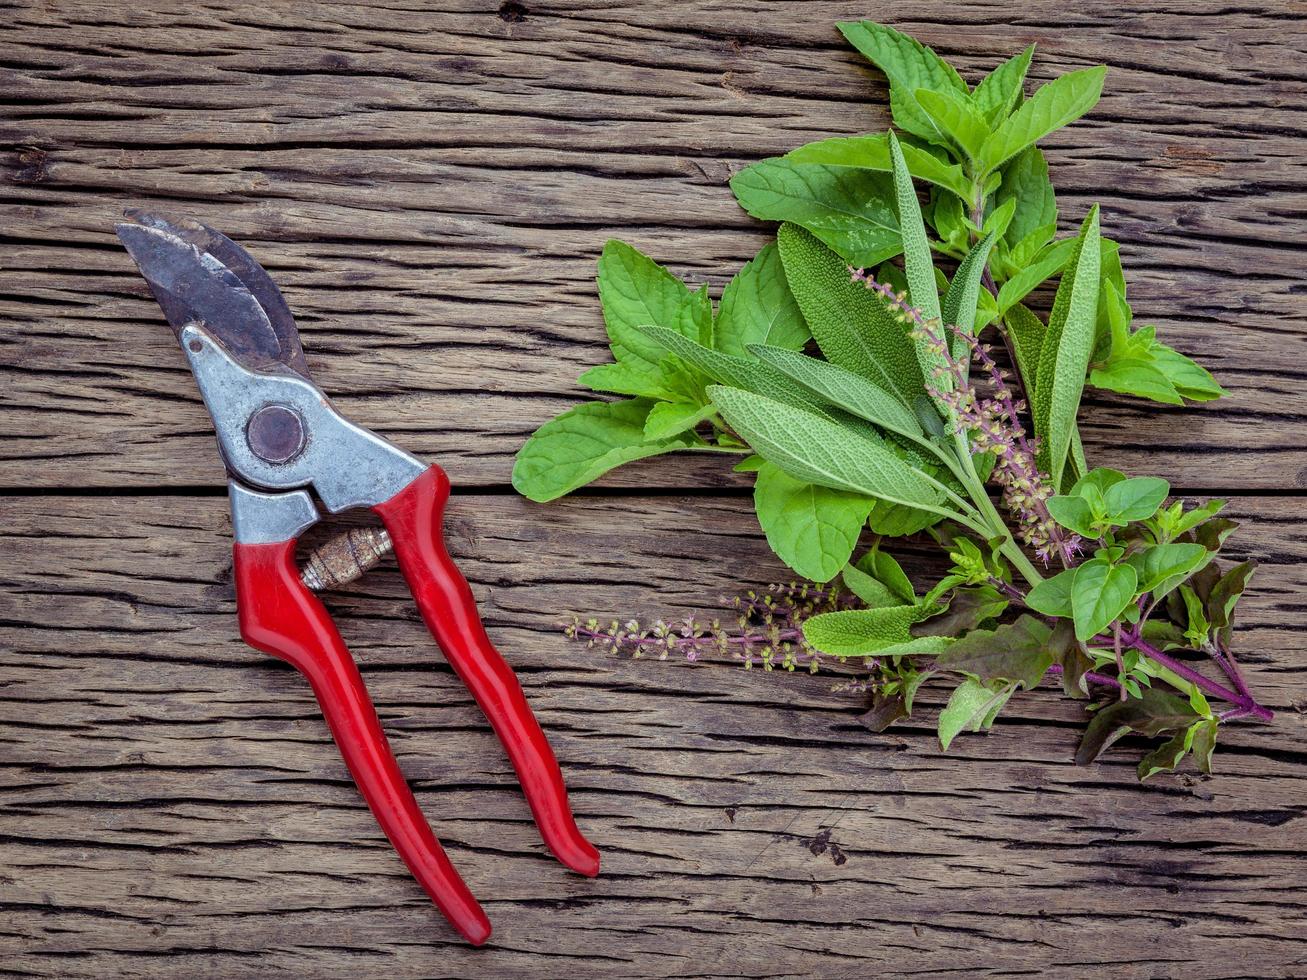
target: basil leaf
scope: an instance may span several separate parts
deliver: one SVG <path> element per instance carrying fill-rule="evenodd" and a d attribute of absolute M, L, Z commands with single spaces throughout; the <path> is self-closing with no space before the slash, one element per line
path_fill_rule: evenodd
<path fill-rule="evenodd" d="M 1156 736 L 1164 732 L 1187 727 L 1200 719 L 1187 700 L 1157 688 L 1144 688 L 1140 697 L 1111 703 L 1099 709 L 1091 720 L 1074 759 L 1078 765 L 1085 765 L 1094 761 L 1119 738 L 1131 731 L 1150 736 Z"/>
<path fill-rule="evenodd" d="M 1161 478 L 1140 477 L 1122 480 L 1108 487 L 1104 495 L 1104 503 L 1107 515 L 1115 523 L 1144 520 L 1154 515 L 1169 494 L 1169 483 Z"/>
<path fill-rule="evenodd" d="M 992 720 L 992 714 L 1005 703 L 1011 692 L 1011 687 L 1003 687 L 996 691 L 972 678 L 967 678 L 954 691 L 945 707 L 941 712 L 937 723 L 939 741 L 942 749 L 946 751 L 954 738 L 964 730 L 976 731 Z"/>
<path fill-rule="evenodd" d="M 727 422 L 756 451 L 796 478 L 836 489 L 875 497 L 941 513 L 940 496 L 926 476 L 906 463 L 869 429 L 854 429 L 763 396 L 733 388 L 714 386 L 707 391 Z"/>
<path fill-rule="evenodd" d="M 976 675 L 983 683 L 1001 680 L 1013 681 L 1028 690 L 1038 685 L 1053 662 L 1054 656 L 1049 644 L 1052 629 L 1029 615 L 1023 615 L 1012 623 L 1000 626 L 994 630 L 975 630 L 959 639 L 937 658 L 939 668 Z"/>
<path fill-rule="evenodd" d="M 993 170 L 1050 133 L 1082 116 L 1096 104 L 1101 94 L 1106 66 L 1096 67 L 1066 74 L 1041 87 L 1001 124 L 985 144 L 982 155 L 982 165 L 985 170 Z"/>
<path fill-rule="evenodd" d="M 1016 202 L 1016 212 L 1005 236 L 1007 243 L 1013 247 L 1037 229 L 1051 224 L 1056 225 L 1057 217 L 1056 196 L 1049 177 L 1048 166 L 1042 151 L 1037 146 L 1030 146 L 1011 159 L 1002 169 L 1002 181 L 994 197 L 995 205 L 1001 205 L 1011 200 Z"/>
<path fill-rule="evenodd" d="M 877 295 L 850 279 L 847 263 L 808 232 L 792 224 L 786 224 L 778 231 L 778 245 L 788 283 L 823 354 L 831 362 L 863 376 L 910 406 L 925 389 L 913 344 L 905 328 Z"/>
<path fill-rule="evenodd" d="M 836 137 L 810 143 L 789 152 L 782 159 L 793 164 L 802 164 L 860 168 L 887 173 L 892 171 L 886 133 L 847 137 Z M 973 192 L 972 185 L 958 165 L 945 162 L 927 151 L 909 143 L 902 143 L 902 150 L 910 171 L 914 177 L 943 188 L 960 198 L 968 198 Z"/>
<path fill-rule="evenodd" d="M 1009 115 L 1022 97 L 1022 87 L 1036 46 L 1031 44 L 1020 53 L 1001 64 L 982 80 L 971 94 L 972 101 L 984 116 L 991 127 Z"/>
<path fill-rule="evenodd" d="M 904 600 L 898 596 L 884 583 L 851 563 L 842 570 L 843 584 L 869 608 L 879 608 L 904 604 Z M 910 601 L 915 603 L 915 597 Z"/>
<path fill-rule="evenodd" d="M 1181 397 L 1199 402 L 1214 400 L 1228 393 L 1218 384 L 1210 373 L 1186 356 L 1163 344 L 1154 341 L 1148 350 L 1155 367 L 1165 375 Z"/>
<path fill-rule="evenodd" d="M 1138 778 L 1141 782 L 1160 772 L 1175 770 L 1187 753 L 1189 738 L 1183 732 L 1176 735 L 1143 757 L 1138 765 L 1137 772 Z"/>
<path fill-rule="evenodd" d="M 729 184 L 741 206 L 754 217 L 766 220 L 791 222 L 805 228 L 855 266 L 870 267 L 898 254 L 902 247 L 891 199 L 891 185 L 886 175 L 870 170 L 793 163 L 781 157 L 755 163 L 734 175 Z"/>
<path fill-rule="evenodd" d="M 830 403 L 852 414 L 910 439 L 923 440 L 925 436 L 915 414 L 895 396 L 859 375 L 840 367 L 836 364 L 778 348 L 755 345 L 749 349 L 756 358 L 772 366 Z"/>
<path fill-rule="evenodd" d="M 795 350 L 801 349 L 810 337 L 810 333 L 786 281 L 776 243 L 768 243 L 724 288 L 714 329 L 713 348 L 728 354 L 744 355 L 749 344 L 767 344 Z"/>
<path fill-rule="evenodd" d="M 1045 502 L 1050 515 L 1060 525 L 1086 538 L 1094 538 L 1098 536 L 1093 530 L 1094 516 L 1089 502 L 1079 495 L 1058 495 L 1050 498 Z"/>
<path fill-rule="evenodd" d="M 1199 543 L 1170 543 L 1153 546 L 1129 556 L 1127 561 L 1136 571 L 1138 580 L 1136 588 L 1139 593 L 1152 593 L 1154 601 L 1162 599 L 1178 585 L 1210 560 L 1210 553 Z"/>
<path fill-rule="evenodd" d="M 1083 642 L 1091 639 L 1108 627 L 1134 598 L 1137 581 L 1135 570 L 1130 565 L 1113 565 L 1101 558 L 1094 558 L 1077 567 L 1072 584 L 1072 603 L 1077 639 Z"/>
<path fill-rule="evenodd" d="M 1051 475 L 1053 488 L 1060 488 L 1068 453 L 1077 430 L 1076 421 L 1090 356 L 1094 344 L 1101 255 L 1099 244 L 1099 211 L 1095 205 L 1084 221 L 1078 241 L 1077 254 L 1062 277 L 1043 344 L 1036 388 L 1035 411 L 1036 434 L 1043 439 L 1039 452 L 1040 468 Z"/>
<path fill-rule="evenodd" d="M 1065 570 L 1050 578 L 1042 580 L 1030 590 L 1026 598 L 1026 603 L 1029 608 L 1045 615 L 1069 619 L 1073 616 L 1072 591 L 1076 568 Z"/>
<path fill-rule="evenodd" d="M 691 448 L 708 449 L 703 441 L 689 433 L 651 442 L 646 440 L 644 428 L 654 403 L 643 398 L 617 402 L 591 402 L 576 407 L 541 426 L 526 442 L 516 456 L 511 480 L 515 490 L 533 501 L 544 502 L 558 498 L 622 464 L 657 454 Z"/>
<path fill-rule="evenodd" d="M 765 463 L 758 471 L 754 491 L 754 502 L 759 522 L 773 551 L 801 577 L 820 583 L 828 582 L 846 566 L 873 505 L 874 499 L 797 480 L 772 463 Z"/>
<path fill-rule="evenodd" d="M 952 91 L 965 95 L 969 90 L 954 68 L 929 49 L 914 39 L 883 25 L 865 21 L 837 23 L 840 31 L 853 46 L 885 74 L 890 84 L 890 105 L 894 121 L 902 130 L 933 142 L 940 139 L 938 132 L 913 95 L 919 90 Z"/>

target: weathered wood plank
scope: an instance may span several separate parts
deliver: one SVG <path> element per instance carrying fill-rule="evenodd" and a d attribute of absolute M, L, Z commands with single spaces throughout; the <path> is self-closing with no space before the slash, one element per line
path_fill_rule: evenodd
<path fill-rule="evenodd" d="M 942 756 L 928 727 L 941 695 L 928 690 L 923 720 L 876 737 L 856 726 L 857 697 L 831 692 L 831 677 L 748 673 L 724 661 L 696 665 L 615 659 L 568 642 L 554 625 L 569 610 L 607 615 L 711 612 L 714 596 L 785 574 L 762 542 L 745 499 L 589 497 L 540 508 L 508 496 L 456 496 L 449 519 L 451 548 L 471 579 L 493 636 L 514 663 L 567 771 L 581 823 L 605 853 L 605 874 L 594 882 L 568 875 L 544 855 L 506 762 L 461 687 L 437 658 L 390 563 L 332 602 L 419 798 L 498 929 L 489 950 L 460 947 L 405 873 L 358 800 L 304 685 L 293 672 L 244 648 L 235 633 L 225 501 L 215 497 L 9 497 L 4 505 L 0 575 L 0 775 L 4 969 L 20 975 L 263 975 L 278 970 L 313 976 L 840 976 L 906 972 L 1080 976 L 1097 969 L 1135 977 L 1296 976 L 1304 967 L 1304 811 L 1298 778 L 1306 750 L 1302 605 L 1307 529 L 1296 500 L 1242 499 L 1232 509 L 1245 522 L 1231 549 L 1264 560 L 1245 608 L 1239 646 L 1254 685 L 1280 713 L 1274 726 L 1232 725 L 1212 779 L 1184 773 L 1137 787 L 1126 754 L 1085 769 L 1069 764 L 1081 708 L 1050 690 L 1019 698 L 989 736 L 966 736 Z"/>
<path fill-rule="evenodd" d="M 444 462 L 462 486 L 503 485 L 517 447 L 531 429 L 578 398 L 572 379 L 605 355 L 592 281 L 594 259 L 606 237 L 626 237 L 691 279 L 721 285 L 767 234 L 736 207 L 724 182 L 738 166 L 810 139 L 885 126 L 884 86 L 832 30 L 835 19 L 869 15 L 857 4 L 514 4 L 464 1 L 439 10 L 342 4 L 178 12 L 168 3 L 83 3 L 19 7 L 0 31 L 0 81 L 10 99 L 0 119 L 0 142 L 10 146 L 0 198 L 3 233 L 0 414 L 12 434 L 0 463 L 0 486 L 216 486 L 221 477 L 200 406 L 148 294 L 109 231 L 125 203 L 172 209 L 206 218 L 249 244 L 286 287 L 320 380 L 350 412 Z M 1036 77 L 1105 60 L 1114 66 L 1104 101 L 1091 118 L 1048 141 L 1054 175 L 1070 220 L 1101 199 L 1109 231 L 1124 243 L 1136 311 L 1218 372 L 1232 398 L 1187 411 L 1094 398 L 1085 437 L 1099 460 L 1161 473 L 1184 487 L 1300 488 L 1307 484 L 1300 223 L 1305 203 L 1301 59 L 1307 47 L 1299 5 L 1153 2 L 1084 13 L 1047 0 L 1012 10 L 984 4 L 899 3 L 892 19 L 977 74 L 1030 40 L 1041 44 Z M 715 466 L 693 461 L 637 466 L 613 482 L 672 487 L 730 482 Z"/>

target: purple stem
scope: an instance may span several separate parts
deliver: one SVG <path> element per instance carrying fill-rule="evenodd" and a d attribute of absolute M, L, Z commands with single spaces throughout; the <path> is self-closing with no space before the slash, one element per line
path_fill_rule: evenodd
<path fill-rule="evenodd" d="M 1091 671 L 1088 671 L 1083 675 L 1091 682 L 1121 690 L 1121 684 L 1117 679 Z M 1062 666 L 1057 664 L 1051 665 L 1046 673 L 1060 676 L 1063 672 Z"/>
<path fill-rule="evenodd" d="M 1268 722 L 1274 718 L 1273 712 L 1257 703 L 1250 695 L 1237 692 L 1209 679 L 1202 674 L 1164 653 L 1140 637 L 1128 634 L 1124 639 L 1134 648 L 1185 679 L 1193 683 L 1207 693 L 1236 705 L 1248 713 Z"/>

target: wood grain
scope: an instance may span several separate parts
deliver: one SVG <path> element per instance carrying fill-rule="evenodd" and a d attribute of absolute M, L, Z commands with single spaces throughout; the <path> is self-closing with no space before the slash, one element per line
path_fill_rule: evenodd
<path fill-rule="evenodd" d="M 1239 650 L 1255 687 L 1279 713 L 1273 726 L 1233 725 L 1223 736 L 1216 776 L 1166 775 L 1141 788 L 1125 751 L 1085 769 L 1070 762 L 1082 709 L 1051 688 L 1017 698 L 989 736 L 963 736 L 948 755 L 939 752 L 930 726 L 943 692 L 928 687 L 920 718 L 878 737 L 857 726 L 858 696 L 831 692 L 834 677 L 753 673 L 725 661 L 692 664 L 615 658 L 564 639 L 554 625 L 568 611 L 605 615 L 706 613 L 704 596 L 784 574 L 759 535 L 746 501 L 634 497 L 572 499 L 544 509 L 507 496 L 456 497 L 450 517 L 450 546 L 472 582 L 493 637 L 514 663 L 567 771 L 581 825 L 604 851 L 604 875 L 592 882 L 568 874 L 544 853 L 507 763 L 463 689 L 434 651 L 390 562 L 332 602 L 415 792 L 497 927 L 488 950 L 459 946 L 388 847 L 349 781 L 305 685 L 292 671 L 245 648 L 236 634 L 226 511 L 222 499 L 28 498 L 8 507 L 5 533 L 2 723 L 5 968 L 17 974 L 254 976 L 281 970 L 309 976 L 852 976 L 896 972 L 1139 976 L 1297 976 L 1306 962 L 1302 764 L 1307 755 L 1301 606 L 1307 526 L 1293 503 L 1237 500 L 1238 550 L 1264 559 L 1244 611 Z"/>
<path fill-rule="evenodd" d="M 0 0 L 0 624 L 0 974 L 22 976 L 750 977 L 904 975 L 1196 978 L 1307 975 L 1304 804 L 1307 413 L 1302 219 L 1307 212 L 1307 3 L 1156 0 L 1078 7 L 1062 1 L 850 3 L 475 0 L 181 5 L 161 0 Z M 1231 398 L 1186 410 L 1093 396 L 1085 436 L 1094 461 L 1165 476 L 1181 489 L 1231 491 L 1243 527 L 1230 547 L 1264 562 L 1241 614 L 1238 652 L 1277 721 L 1223 731 L 1214 778 L 1182 772 L 1140 788 L 1124 751 L 1086 769 L 1070 764 L 1083 709 L 1047 689 L 1017 699 L 990 736 L 966 736 L 941 755 L 931 731 L 944 691 L 927 689 L 921 716 L 878 737 L 857 726 L 858 696 L 832 692 L 834 677 L 751 673 L 730 664 L 619 660 L 566 641 L 556 627 L 566 613 L 684 615 L 725 594 L 785 575 L 759 536 L 742 480 L 710 460 L 672 459 L 624 468 L 592 493 L 540 508 L 505 493 L 514 451 L 538 424 L 583 397 L 574 377 L 606 356 L 592 273 L 604 240 L 620 236 L 714 292 L 771 234 L 737 208 L 725 183 L 738 168 L 809 140 L 884 128 L 886 88 L 832 26 L 862 16 L 885 20 L 933 45 L 972 79 L 1033 41 L 1036 80 L 1104 61 L 1112 66 L 1101 106 L 1046 145 L 1068 227 L 1096 200 L 1123 249 L 1136 313 L 1217 373 Z M 243 646 L 236 634 L 224 482 L 208 419 L 168 329 L 110 228 L 126 205 L 203 218 L 249 246 L 281 284 L 299 319 L 311 367 L 345 413 L 446 466 L 457 484 L 448 539 L 562 759 L 582 825 L 605 853 L 597 881 L 571 876 L 544 853 L 507 763 L 471 701 L 435 651 L 391 562 L 331 600 L 419 800 L 497 928 L 489 949 L 458 944 L 375 828 L 297 674 Z"/>

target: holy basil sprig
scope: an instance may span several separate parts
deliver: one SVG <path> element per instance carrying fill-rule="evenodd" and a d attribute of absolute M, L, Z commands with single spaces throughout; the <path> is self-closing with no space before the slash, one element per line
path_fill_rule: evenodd
<path fill-rule="evenodd" d="M 896 132 L 821 141 L 741 170 L 731 187 L 750 214 L 782 223 L 777 236 L 727 286 L 715 307 L 705 288 L 692 289 L 629 245 L 610 241 L 600 259 L 598 285 L 614 361 L 584 373 L 583 384 L 627 398 L 581 405 L 541 427 L 517 456 L 513 484 L 532 500 L 551 500 L 628 461 L 679 449 L 741 454 L 738 471 L 755 473 L 754 507 L 771 548 L 802 577 L 824 583 L 838 577 L 857 601 L 850 609 L 829 586 L 825 608 L 767 626 L 763 666 L 817 665 L 819 654 L 866 659 L 873 704 L 866 723 L 879 728 L 911 712 L 914 695 L 932 677 L 958 680 L 938 722 L 944 748 L 962 731 L 988 728 L 1012 694 L 1055 673 L 1070 696 L 1101 698 L 1078 757 L 1087 762 L 1128 731 L 1170 739 L 1141 763 L 1140 778 L 1176 765 L 1189 752 L 1206 769 L 1220 721 L 1271 714 L 1251 696 L 1229 650 L 1233 609 L 1252 573 L 1248 563 L 1220 573 L 1214 559 L 1234 524 L 1216 515 L 1220 505 L 1167 505 L 1167 483 L 1088 467 L 1076 423 L 1085 383 L 1172 403 L 1218 397 L 1222 391 L 1202 368 L 1133 325 L 1117 245 L 1102 236 L 1097 206 L 1084 216 L 1076 235 L 1056 240 L 1057 207 L 1038 140 L 1090 110 L 1099 97 L 1105 68 L 1070 73 L 1024 95 L 1029 48 L 971 88 L 928 48 L 879 24 L 861 23 L 840 28 L 888 77 Z M 953 561 L 949 573 L 922 597 L 878 544 L 854 560 L 866 530 L 882 538 L 929 532 Z M 576 625 L 571 635 L 642 649 L 650 636 L 614 623 L 608 631 Z M 754 650 L 757 608 L 748 607 L 736 637 L 710 630 L 718 649 Z M 1051 311 L 1041 319 L 1024 302 L 1052 276 L 1059 280 Z M 1185 652 L 1207 654 L 1226 678 L 1218 684 L 1186 662 Z M 701 633 L 688 627 L 680 639 L 656 631 L 653 641 L 697 652 Z M 999 365 L 979 337 L 987 328 L 1003 339 L 1011 369 Z"/>

